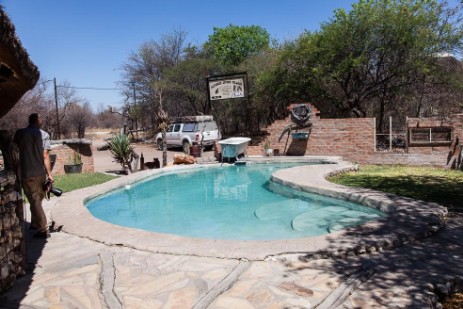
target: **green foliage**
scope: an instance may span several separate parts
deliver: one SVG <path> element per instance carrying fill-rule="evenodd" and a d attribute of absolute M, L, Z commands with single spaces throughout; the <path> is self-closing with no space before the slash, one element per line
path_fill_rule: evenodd
<path fill-rule="evenodd" d="M 163 108 L 168 115 L 179 116 L 212 113 L 224 136 L 256 133 L 264 126 L 288 114 L 287 104 L 298 102 L 314 102 L 324 117 L 376 117 L 378 129 L 382 129 L 388 116 L 400 117 L 413 116 L 447 115 L 456 108 L 461 107 L 461 97 L 463 93 L 462 62 L 452 63 L 440 56 L 445 53 L 461 54 L 463 48 L 462 5 L 453 9 L 444 2 L 433 0 L 359 0 L 349 11 L 336 10 L 330 20 L 323 24 L 319 32 L 305 32 L 297 40 L 271 45 L 268 32 L 259 26 L 230 26 L 215 29 L 202 48 L 186 43 L 186 32 L 178 31 L 162 37 L 159 41 L 146 43 L 136 52 L 132 54 L 124 69 L 123 83 L 129 93 L 136 89 L 137 104 L 127 110 L 136 123 L 156 131 L 166 126 L 167 122 L 159 122 L 158 107 L 159 97 L 162 96 Z M 205 76 L 247 71 L 249 97 L 244 99 L 215 101 L 211 111 L 208 105 Z"/>
<path fill-rule="evenodd" d="M 217 58 L 221 64 L 226 65 L 236 66 L 245 61 L 248 57 L 261 51 L 269 46 L 269 33 L 263 28 L 259 26 L 240 26 L 230 25 L 224 28 L 219 28 L 215 27 L 213 34 L 209 36 L 209 40 L 205 43 L 205 48 Z"/>
<path fill-rule="evenodd" d="M 190 53 L 190 57 L 181 62 L 176 66 L 166 71 L 164 80 L 158 84 L 158 88 L 164 89 L 169 100 L 176 104 L 167 104 L 166 108 L 169 114 L 180 116 L 189 115 L 194 115 L 200 112 L 206 115 L 209 111 L 206 88 L 207 89 L 205 76 L 210 72 L 215 72 L 220 71 L 220 67 L 211 59 L 206 58 L 201 54 L 196 54 Z"/>
<path fill-rule="evenodd" d="M 360 171 L 340 174 L 329 178 L 330 181 L 347 186 L 368 188 L 426 201 L 435 202 L 448 207 L 453 210 L 463 212 L 463 180 L 463 173 L 462 171 L 439 168 L 425 167 L 373 165 L 360 166 Z"/>
<path fill-rule="evenodd" d="M 58 175 L 54 176 L 55 184 L 56 187 L 61 189 L 65 193 L 74 190 L 92 186 L 100 184 L 108 181 L 118 177 L 100 173 L 79 173 L 77 174 L 72 174 Z"/>
<path fill-rule="evenodd" d="M 108 142 L 110 151 L 113 157 L 117 163 L 121 164 L 122 168 L 131 170 L 131 166 L 132 158 L 133 147 L 130 145 L 130 141 L 127 135 L 123 134 L 120 134 L 115 136 Z"/>
<path fill-rule="evenodd" d="M 273 71 L 271 78 L 266 80 L 265 88 L 274 88 L 275 98 L 288 97 L 296 101 L 309 100 L 324 104 L 319 108 L 332 116 L 378 116 L 380 121 L 385 117 L 387 109 L 395 110 L 397 102 L 409 103 L 401 100 L 407 92 L 436 76 L 436 72 L 443 71 L 438 62 L 439 54 L 461 52 L 463 45 L 462 16 L 461 11 L 448 9 L 445 5 L 436 1 L 396 0 L 361 0 L 348 12 L 338 9 L 329 22 L 322 24 L 321 30 L 316 33 L 306 32 L 293 44 L 288 44 L 283 51 L 279 62 Z M 435 79 L 435 84 L 443 81 Z"/>
<path fill-rule="evenodd" d="M 266 150 L 271 148 L 271 142 L 268 138 L 266 141 L 265 139 L 264 145 L 264 149 Z"/>
<path fill-rule="evenodd" d="M 248 79 L 247 88 L 249 97 L 244 99 L 214 101 L 212 113 L 218 124 L 223 135 L 228 136 L 239 134 L 251 135 L 257 132 L 263 127 L 269 124 L 274 120 L 282 117 L 287 114 L 287 105 L 275 100 L 271 95 L 273 89 L 263 89 L 262 84 L 262 80 L 266 78 L 278 59 L 279 51 L 277 48 L 263 50 L 259 53 L 251 56 L 247 60 L 236 67 L 235 71 L 247 72 Z"/>

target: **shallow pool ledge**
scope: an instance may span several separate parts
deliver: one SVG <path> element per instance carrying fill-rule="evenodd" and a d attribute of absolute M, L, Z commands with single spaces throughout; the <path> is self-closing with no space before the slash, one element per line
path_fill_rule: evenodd
<path fill-rule="evenodd" d="M 436 231 L 444 224 L 447 214 L 446 208 L 435 204 L 430 204 L 368 190 L 348 188 L 329 183 L 324 179 L 328 174 L 355 168 L 352 164 L 338 160 L 336 164 L 326 164 L 297 167 L 279 171 L 272 175 L 273 180 L 302 190 L 347 199 L 390 212 L 390 217 L 379 221 L 370 222 L 358 227 L 316 237 L 284 240 L 258 241 L 242 241 L 199 239 L 152 232 L 114 225 L 95 218 L 83 204 L 88 199 L 147 178 L 188 169 L 211 168 L 217 165 L 204 165 L 182 166 L 139 172 L 127 177 L 121 177 L 103 184 L 63 194 L 51 211 L 51 218 L 58 225 L 63 225 L 64 232 L 113 246 L 124 246 L 148 252 L 237 259 L 260 260 L 277 255 L 292 253 L 301 253 L 310 256 L 341 256 L 375 251 L 394 246 L 413 239 L 427 236 Z"/>
<path fill-rule="evenodd" d="M 448 215 L 448 209 L 442 205 L 412 199 L 368 189 L 347 187 L 332 183 L 326 180 L 328 176 L 347 171 L 356 170 L 357 166 L 351 163 L 340 160 L 336 164 L 300 166 L 277 171 L 270 176 L 272 181 L 300 190 L 346 200 L 377 209 L 389 213 L 387 217 L 378 221 L 369 222 L 359 226 L 347 229 L 336 237 L 330 240 L 330 247 L 315 253 L 307 253 L 308 257 L 313 256 L 336 257 L 342 255 L 358 254 L 386 249 L 402 245 L 411 241 L 430 236 L 444 226 Z"/>

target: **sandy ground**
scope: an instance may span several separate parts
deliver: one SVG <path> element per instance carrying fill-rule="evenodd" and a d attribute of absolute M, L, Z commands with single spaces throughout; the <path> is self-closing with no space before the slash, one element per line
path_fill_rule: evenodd
<path fill-rule="evenodd" d="M 109 150 L 102 151 L 98 151 L 97 148 L 105 144 L 105 141 L 102 139 L 93 139 L 92 146 L 94 161 L 94 168 L 95 172 L 108 172 L 122 169 L 120 165 L 114 161 Z M 143 154 L 144 160 L 146 162 L 150 162 L 155 158 L 159 159 L 161 166 L 162 164 L 162 151 L 157 150 L 154 144 L 146 143 L 138 143 L 133 145 L 136 151 L 139 155 Z M 197 159 L 200 161 L 211 162 L 215 160 L 214 156 L 214 152 L 212 151 L 204 151 L 201 158 Z M 168 149 L 167 162 L 173 162 L 173 157 L 175 153 L 182 154 L 181 148 Z"/>

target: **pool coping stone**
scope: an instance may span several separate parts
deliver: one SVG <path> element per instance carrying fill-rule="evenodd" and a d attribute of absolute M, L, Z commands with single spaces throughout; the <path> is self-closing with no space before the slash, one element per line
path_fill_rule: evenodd
<path fill-rule="evenodd" d="M 329 162 L 334 164 L 311 165 L 294 167 L 278 171 L 272 174 L 272 181 L 300 190 L 348 200 L 385 211 L 390 214 L 387 218 L 355 227 L 321 236 L 283 240 L 253 241 L 199 239 L 159 233 L 115 225 L 95 218 L 84 205 L 85 201 L 116 189 L 131 185 L 137 182 L 168 173 L 173 173 L 201 168 L 213 168 L 221 164 L 193 165 L 176 166 L 160 169 L 142 171 L 112 180 L 103 184 L 82 189 L 63 194 L 51 212 L 52 219 L 57 225 L 63 225 L 64 232 L 112 246 L 122 246 L 155 253 L 211 257 L 230 259 L 263 260 L 287 254 L 304 254 L 307 258 L 330 257 L 339 257 L 381 250 L 401 245 L 415 239 L 429 236 L 444 226 L 448 213 L 445 207 L 432 203 L 427 203 L 371 190 L 344 187 L 327 181 L 326 176 L 350 170 L 355 170 L 357 166 L 338 157 L 274 157 L 268 158 L 248 157 L 247 161 L 280 161 L 296 160 Z"/>

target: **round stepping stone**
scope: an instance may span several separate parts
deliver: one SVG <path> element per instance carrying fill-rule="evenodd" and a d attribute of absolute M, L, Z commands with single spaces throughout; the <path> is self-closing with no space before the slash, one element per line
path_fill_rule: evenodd
<path fill-rule="evenodd" d="M 334 223 L 330 224 L 329 228 L 328 229 L 329 232 L 334 232 L 342 230 L 348 227 L 351 227 L 359 224 L 363 222 L 364 220 L 361 218 L 344 218 L 339 220 Z"/>
<path fill-rule="evenodd" d="M 294 216 L 306 211 L 309 207 L 307 203 L 304 203 L 298 200 L 293 201 L 282 201 L 264 205 L 260 207 L 255 210 L 254 214 L 259 220 L 264 221 L 273 220 L 283 218 L 293 218 Z"/>
<path fill-rule="evenodd" d="M 295 217 L 292 221 L 292 229 L 299 231 L 305 231 L 313 229 L 319 229 L 324 227 L 328 227 L 331 223 L 333 219 L 335 220 L 338 218 L 332 214 L 322 213 L 319 209 L 314 211 L 306 212 Z"/>
<path fill-rule="evenodd" d="M 345 207 L 337 206 L 323 206 L 319 208 L 318 209 L 318 210 L 326 212 L 335 213 L 342 213 L 348 211 L 349 211 L 349 209 Z"/>

